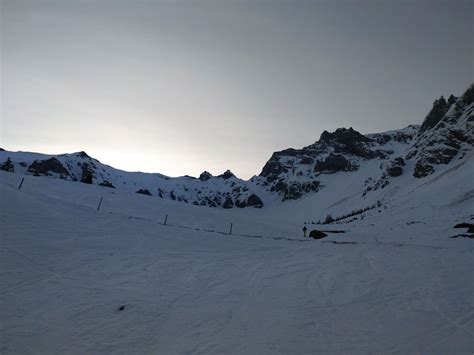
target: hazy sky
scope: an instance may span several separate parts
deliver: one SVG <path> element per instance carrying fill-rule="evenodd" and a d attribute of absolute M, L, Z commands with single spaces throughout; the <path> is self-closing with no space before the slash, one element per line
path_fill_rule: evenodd
<path fill-rule="evenodd" d="M 173 176 L 188 174 L 197 175 L 205 169 L 216 175 L 228 168 L 244 179 L 258 173 L 273 151 L 308 145 L 318 139 L 322 131 L 351 126 L 364 133 L 394 129 L 422 121 L 435 98 L 452 93 L 459 96 L 474 79 L 474 1 L 289 1 L 199 1 L 169 1 L 1 0 L 1 95 L 0 146 L 6 149 L 59 153 L 83 150 L 107 164 L 127 170 L 159 172 Z"/>

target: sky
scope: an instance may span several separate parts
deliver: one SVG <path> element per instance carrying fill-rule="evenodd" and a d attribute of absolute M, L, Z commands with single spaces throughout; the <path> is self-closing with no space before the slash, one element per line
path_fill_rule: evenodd
<path fill-rule="evenodd" d="M 127 0 L 0 0 L 0 147 L 9 150 L 35 151 L 51 154 L 84 151 L 102 162 L 127 171 L 158 172 L 172 176 L 187 175 L 197 176 L 205 169 L 216 175 L 228 169 L 245 179 L 259 173 L 273 152 L 291 147 L 298 148 L 314 143 L 324 130 L 332 131 L 340 127 L 351 127 L 363 133 L 379 132 L 421 123 L 435 99 L 442 95 L 460 95 L 474 80 L 474 1 L 440 1 L 383 1 L 223 0 L 219 1 L 183 0 L 163 1 Z"/>

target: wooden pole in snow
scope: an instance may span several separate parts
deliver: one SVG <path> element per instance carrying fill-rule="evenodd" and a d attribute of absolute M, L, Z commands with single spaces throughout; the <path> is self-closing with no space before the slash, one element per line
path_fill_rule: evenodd
<path fill-rule="evenodd" d="M 167 225 L 167 221 L 168 215 L 166 214 L 165 216 L 164 225 Z"/>
<path fill-rule="evenodd" d="M 19 185 L 18 190 L 20 190 L 23 184 L 24 180 L 24 178 L 22 178 L 21 183 Z"/>
<path fill-rule="evenodd" d="M 100 201 L 97 208 L 97 210 L 98 212 L 100 208 L 103 200 L 103 197 L 101 197 Z"/>
<path fill-rule="evenodd" d="M 230 228 L 229 235 L 232 235 L 232 229 L 233 225 L 231 221 Z"/>

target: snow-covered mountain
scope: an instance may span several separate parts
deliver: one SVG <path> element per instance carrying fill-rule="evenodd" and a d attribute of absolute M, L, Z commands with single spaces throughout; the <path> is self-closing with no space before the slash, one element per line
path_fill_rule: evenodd
<path fill-rule="evenodd" d="M 352 129 L 339 129 L 332 133 L 324 132 L 316 143 L 301 149 L 290 149 L 274 153 L 259 175 L 245 182 L 228 172 L 215 177 L 205 172 L 198 178 L 124 172 L 103 164 L 84 153 L 56 155 L 0 151 L 0 268 L 2 331 L 0 338 L 0 353 L 234 353 L 441 353 L 472 354 L 474 343 L 470 329 L 474 327 L 472 231 L 474 215 L 473 86 L 461 98 L 439 99 L 421 125 L 383 133 L 363 135 Z M 323 241 L 304 237 L 302 226 L 327 234 Z M 196 205 L 244 207 L 243 203 L 265 208 L 205 208 Z M 331 223 L 317 226 L 318 220 Z"/>
<path fill-rule="evenodd" d="M 410 175 L 409 183 L 449 169 L 457 161 L 469 158 L 474 142 L 474 83 L 460 98 L 452 96 L 447 100 L 442 97 L 434 102 L 433 107 L 426 117 L 421 126 L 413 125 L 394 131 L 364 135 L 351 128 L 340 128 L 333 132 L 324 131 L 318 141 L 301 149 L 288 149 L 274 153 L 264 166 L 260 174 L 247 181 L 238 178 L 229 170 L 216 177 L 205 171 L 198 178 L 187 176 L 174 178 L 159 174 L 121 171 L 102 163 L 83 152 L 57 155 L 48 155 L 36 153 L 0 151 L 0 169 L 30 175 L 45 176 L 113 188 L 198 205 L 227 208 L 260 207 L 289 200 L 297 200 L 309 195 L 318 195 L 322 190 L 339 191 L 342 185 L 351 185 L 360 198 L 374 199 L 380 197 L 380 190 L 402 175 Z"/>

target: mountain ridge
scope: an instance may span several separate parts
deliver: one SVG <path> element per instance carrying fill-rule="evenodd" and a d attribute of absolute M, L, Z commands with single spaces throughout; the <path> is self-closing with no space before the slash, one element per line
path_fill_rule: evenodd
<path fill-rule="evenodd" d="M 124 190 L 203 206 L 229 208 L 262 207 L 268 203 L 299 199 L 309 194 L 317 194 L 321 189 L 332 188 L 332 176 L 343 173 L 349 182 L 353 174 L 363 168 L 366 175 L 362 196 L 383 188 L 399 176 L 409 173 L 416 179 L 424 178 L 438 170 L 443 169 L 455 160 L 463 159 L 472 149 L 474 142 L 474 83 L 460 98 L 450 96 L 447 101 L 443 97 L 434 101 L 433 107 L 420 125 L 410 125 L 401 129 L 378 133 L 362 134 L 352 128 L 338 128 L 333 132 L 323 131 L 317 141 L 300 149 L 290 148 L 274 152 L 259 173 L 247 180 L 240 179 L 229 170 L 215 177 L 205 170 L 199 177 L 188 176 L 172 177 L 157 173 L 129 172 L 113 168 L 88 155 L 85 151 L 55 155 L 27 152 L 10 152 L 0 148 L 0 169 L 27 175 L 45 176 Z"/>

